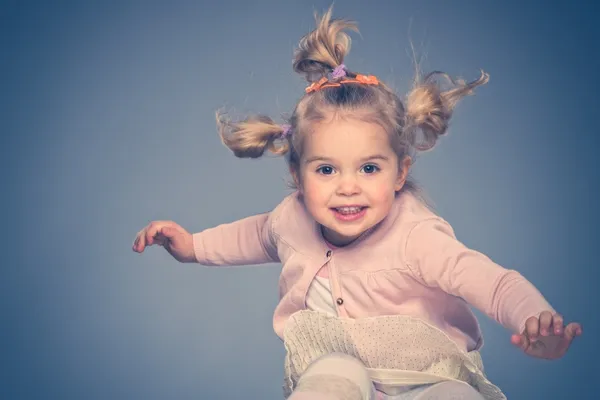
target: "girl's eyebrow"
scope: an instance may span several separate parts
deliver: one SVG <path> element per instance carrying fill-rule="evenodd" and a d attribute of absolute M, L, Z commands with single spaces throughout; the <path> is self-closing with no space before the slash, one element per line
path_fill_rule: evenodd
<path fill-rule="evenodd" d="M 389 159 L 388 157 L 380 154 L 375 154 L 361 159 L 361 162 L 367 162 L 365 161 L 375 160 L 388 161 Z"/>
<path fill-rule="evenodd" d="M 334 161 L 330 158 L 329 158 L 322 156 L 312 156 L 314 157 L 307 158 L 305 162 L 307 164 L 319 161 L 320 162 L 328 162 L 330 163 Z"/>
<path fill-rule="evenodd" d="M 333 159 L 323 156 L 312 156 L 314 157 L 307 158 L 305 162 L 307 164 L 309 164 L 315 162 L 324 162 L 333 163 L 334 161 Z M 364 162 L 374 160 L 388 161 L 390 159 L 388 157 L 380 154 L 375 154 L 365 157 L 361 158 L 360 163 Z"/>

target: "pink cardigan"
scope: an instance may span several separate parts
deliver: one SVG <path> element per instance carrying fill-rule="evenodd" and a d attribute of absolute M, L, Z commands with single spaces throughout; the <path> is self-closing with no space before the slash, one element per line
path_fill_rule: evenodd
<path fill-rule="evenodd" d="M 333 295 L 338 314 L 342 318 L 356 318 L 384 315 L 404 314 L 422 319 L 442 330 L 464 350 L 469 351 L 481 348 L 483 341 L 479 325 L 469 306 L 472 305 L 513 332 L 522 333 L 527 317 L 538 316 L 544 310 L 555 312 L 538 290 L 517 271 L 506 269 L 479 252 L 468 248 L 456 239 L 452 227 L 443 219 L 434 213 L 409 192 L 403 192 L 397 197 L 389 214 L 377 227 L 348 246 L 332 250 L 326 244 L 317 225 L 305 208 L 298 193 L 294 192 L 283 200 L 273 211 L 220 225 L 192 235 L 197 262 L 205 266 L 248 265 L 280 262 L 282 266 L 279 282 L 280 301 L 274 312 L 273 328 L 281 339 L 286 320 L 295 312 L 306 308 L 305 299 L 310 283 L 321 268 L 327 265 Z"/>

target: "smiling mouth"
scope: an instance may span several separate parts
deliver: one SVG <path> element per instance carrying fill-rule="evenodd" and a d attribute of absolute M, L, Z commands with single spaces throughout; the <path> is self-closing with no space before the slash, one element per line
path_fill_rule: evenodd
<path fill-rule="evenodd" d="M 343 215 L 348 215 L 357 214 L 359 213 L 367 207 L 364 206 L 347 206 L 343 207 L 337 207 L 332 209 Z"/>

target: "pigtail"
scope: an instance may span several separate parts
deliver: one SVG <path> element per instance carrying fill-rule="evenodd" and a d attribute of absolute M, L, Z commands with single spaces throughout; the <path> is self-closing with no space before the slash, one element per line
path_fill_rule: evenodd
<path fill-rule="evenodd" d="M 285 136 L 286 132 L 286 127 L 276 123 L 269 117 L 260 115 L 250 117 L 242 122 L 233 122 L 227 118 L 225 114 L 217 111 L 216 116 L 218 131 L 224 145 L 231 149 L 235 155 L 240 158 L 258 158 L 262 156 L 266 150 L 277 155 L 282 155 L 288 152 L 289 148 L 289 143 Z"/>
<path fill-rule="evenodd" d="M 332 6 L 328 10 L 320 19 L 316 12 L 315 17 L 317 28 L 302 38 L 294 54 L 293 67 L 294 71 L 304 76 L 308 82 L 312 82 L 317 81 L 337 67 L 343 64 L 344 59 L 350 50 L 351 44 L 351 38 L 343 31 L 347 29 L 358 32 L 357 24 L 353 21 L 338 19 L 331 20 Z"/>
<path fill-rule="evenodd" d="M 405 130 L 411 143 L 416 150 L 425 151 L 432 149 L 435 145 L 438 138 L 446 133 L 453 111 L 459 100 L 468 95 L 472 95 L 475 87 L 485 84 L 489 81 L 489 75 L 482 71 L 480 78 L 467 84 L 462 80 L 454 80 L 444 73 L 438 71 L 428 74 L 420 83 L 418 76 L 412 89 L 407 96 L 405 103 L 406 110 L 405 115 Z M 445 77 L 454 87 L 445 91 L 434 79 L 439 76 Z"/>

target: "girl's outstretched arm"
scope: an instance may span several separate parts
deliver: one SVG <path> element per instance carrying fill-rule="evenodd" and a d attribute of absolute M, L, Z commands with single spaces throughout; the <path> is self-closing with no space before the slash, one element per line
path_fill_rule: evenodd
<path fill-rule="evenodd" d="M 511 342 L 530 356 L 548 359 L 560 358 L 565 354 L 574 338 L 582 334 L 582 326 L 578 323 L 572 322 L 564 326 L 563 316 L 557 313 L 534 286 L 519 273 L 502 267 L 483 254 L 468 248 L 457 240 L 450 225 L 441 218 L 432 218 L 415 225 L 408 236 L 405 253 L 409 267 L 425 285 L 438 287 L 450 294 L 460 297 L 513 332 Z"/>
<path fill-rule="evenodd" d="M 409 265 L 417 276 L 425 285 L 437 287 L 452 295 L 460 297 L 514 333 L 521 334 L 525 330 L 527 320 L 531 317 L 539 317 L 544 310 L 554 314 L 554 310 L 538 290 L 525 278 L 519 272 L 502 267 L 483 254 L 467 247 L 457 239 L 451 226 L 441 218 L 432 218 L 418 223 L 411 231 L 407 239 L 405 253 Z"/>
<path fill-rule="evenodd" d="M 279 262 L 275 241 L 272 235 L 270 213 L 264 213 L 207 229 L 192 235 L 195 258 L 198 263 L 209 266 L 223 266 L 248 265 Z"/>

